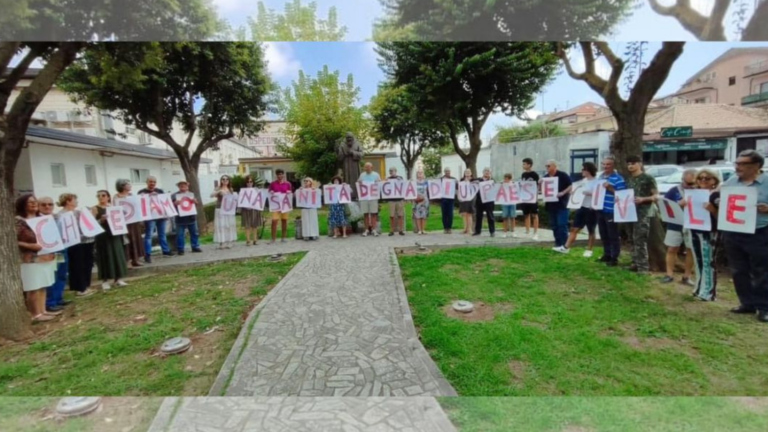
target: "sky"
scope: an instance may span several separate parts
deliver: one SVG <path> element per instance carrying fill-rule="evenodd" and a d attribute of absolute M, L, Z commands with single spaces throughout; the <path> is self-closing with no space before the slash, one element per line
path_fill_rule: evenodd
<path fill-rule="evenodd" d="M 313 43 L 305 42 L 291 43 L 279 42 L 266 44 L 266 54 L 272 79 L 282 87 L 290 85 L 298 76 L 299 69 L 313 77 L 327 64 L 331 70 L 339 71 L 342 77 L 352 74 L 356 85 L 360 88 L 360 105 L 366 105 L 377 92 L 379 83 L 386 79 L 378 64 L 373 42 L 323 42 Z M 734 42 L 712 43 L 690 42 L 685 45 L 684 51 L 673 67 L 667 80 L 658 93 L 658 97 L 677 91 L 685 81 L 729 49 L 736 47 L 768 47 L 768 42 L 748 43 Z M 529 114 L 533 118 L 539 113 L 567 109 L 586 102 L 602 103 L 602 99 L 583 82 L 574 80 L 562 70 L 538 97 Z M 493 114 L 482 132 L 483 140 L 486 144 L 495 133 L 498 126 L 520 125 L 522 121 L 500 114 Z M 662 43 L 650 41 L 646 53 L 646 63 L 660 48 Z M 574 52 L 571 57 L 575 71 L 583 71 L 583 61 L 579 52 Z M 618 53 L 623 53 L 625 43 L 612 43 L 611 47 Z M 606 64 L 598 65 L 597 70 L 605 75 L 609 69 Z"/>
<path fill-rule="evenodd" d="M 638 7 L 626 21 L 619 26 L 607 40 L 627 41 L 646 40 L 663 41 L 667 40 L 694 41 L 694 37 L 688 32 L 673 18 L 659 16 L 650 8 L 648 0 L 638 0 Z M 328 8 L 335 6 L 338 12 L 339 22 L 348 27 L 346 41 L 366 41 L 371 39 L 371 30 L 376 19 L 385 15 L 380 0 L 314 0 L 318 7 L 318 15 L 323 18 L 327 16 Z M 255 15 L 258 7 L 258 0 L 212 0 L 218 7 L 219 15 L 235 27 L 247 23 L 247 17 Z M 691 0 L 691 5 L 703 14 L 708 15 L 715 0 Z M 268 8 L 283 11 L 285 2 L 293 0 L 263 0 Z M 734 36 L 733 14 L 729 12 L 726 19 L 726 33 L 730 40 Z M 677 0 L 657 0 L 662 6 L 670 6 Z M 749 15 L 753 8 L 754 0 L 743 0 L 749 5 Z M 302 0 L 302 4 L 308 4 L 311 0 Z"/>

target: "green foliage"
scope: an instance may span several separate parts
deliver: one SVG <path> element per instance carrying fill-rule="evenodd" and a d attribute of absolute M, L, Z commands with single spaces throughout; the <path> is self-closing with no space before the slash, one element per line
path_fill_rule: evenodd
<path fill-rule="evenodd" d="M 374 33 L 375 40 L 448 40 L 471 41 L 535 40 L 588 40 L 609 34 L 612 28 L 629 14 L 635 0 L 526 0 L 380 0 L 388 12 L 388 16 L 379 22 Z"/>
<path fill-rule="evenodd" d="M 365 116 L 365 109 L 357 106 L 360 89 L 355 86 L 352 74 L 348 76 L 346 81 L 341 81 L 339 71 L 333 72 L 326 66 L 313 78 L 300 71 L 298 80 L 293 82 L 291 86 L 282 90 L 279 102 L 279 111 L 287 123 L 285 130 L 286 138 L 293 144 L 280 146 L 280 151 L 295 161 L 299 176 L 309 176 L 326 184 L 336 173 L 338 165 L 335 149 L 347 132 L 352 132 L 360 143 L 364 146 L 369 134 L 369 123 Z"/>
<path fill-rule="evenodd" d="M 0 40 L 51 41 L 78 40 L 82 41 L 114 39 L 121 40 L 170 40 L 174 39 L 195 40 L 206 40 L 224 28 L 210 0 L 151 0 L 107 1 L 87 0 L 83 1 L 61 0 L 0 0 Z"/>
<path fill-rule="evenodd" d="M 534 122 L 524 126 L 510 127 L 498 127 L 498 142 L 503 144 L 520 141 L 540 139 L 567 135 L 565 129 L 559 124 L 543 122 Z"/>
<path fill-rule="evenodd" d="M 553 77 L 559 65 L 556 43 L 516 42 L 447 43 L 427 42 L 380 42 L 378 51 L 382 59 L 382 67 L 395 85 L 411 85 L 414 103 L 423 115 L 443 123 L 449 128 L 454 147 L 470 168 L 474 170 L 476 156 L 482 145 L 480 138 L 483 126 L 492 113 L 499 112 L 512 116 L 522 116 L 535 100 L 535 96 Z M 466 154 L 457 148 L 459 129 L 463 130 L 470 138 L 470 152 Z"/>
<path fill-rule="evenodd" d="M 441 169 L 442 165 L 440 156 L 449 155 L 454 152 L 451 147 L 445 146 L 440 147 L 427 148 L 422 154 L 422 158 L 421 158 L 425 175 L 428 178 L 440 177 Z"/>
<path fill-rule="evenodd" d="M 409 176 L 415 162 L 427 147 L 442 146 L 448 144 L 448 134 L 444 123 L 436 122 L 434 118 L 424 115 L 417 107 L 414 95 L 415 89 L 408 85 L 395 86 L 388 83 L 380 87 L 379 92 L 372 100 L 369 106 L 372 123 L 372 134 L 378 143 L 398 144 L 400 148 L 400 157 L 407 169 Z"/>
<path fill-rule="evenodd" d="M 330 8 L 326 19 L 317 19 L 317 3 L 313 1 L 304 6 L 300 0 L 295 0 L 285 3 L 284 13 L 282 14 L 266 7 L 261 0 L 258 5 L 258 11 L 256 17 L 249 18 L 248 24 L 253 41 L 341 41 L 347 32 L 347 26 L 339 26 L 337 10 L 334 6 Z"/>
<path fill-rule="evenodd" d="M 235 191 L 239 192 L 241 188 L 245 187 L 245 181 L 246 175 L 239 174 L 231 176 L 231 183 L 232 187 Z M 250 174 L 254 181 L 254 187 L 259 188 L 264 188 L 266 183 L 265 179 L 254 173 Z"/>

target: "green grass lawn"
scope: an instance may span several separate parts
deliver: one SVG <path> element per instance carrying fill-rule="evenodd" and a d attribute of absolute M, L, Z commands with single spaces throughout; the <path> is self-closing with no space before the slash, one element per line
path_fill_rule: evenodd
<path fill-rule="evenodd" d="M 441 211 L 439 204 L 435 204 L 431 206 L 426 228 L 427 231 L 443 231 Z M 390 232 L 390 217 L 388 204 L 382 203 L 380 207 L 381 228 L 384 233 Z M 318 214 L 320 235 L 324 236 L 328 234 L 328 210 L 325 208 L 319 210 Z M 295 235 L 294 220 L 301 215 L 301 210 L 294 210 L 290 215 L 289 219 L 287 236 L 292 239 Z M 413 232 L 412 204 L 406 204 L 405 214 L 406 216 L 406 232 Z M 457 208 L 454 212 L 453 230 L 459 230 L 463 229 L 462 221 Z M 267 211 L 264 215 L 268 224 L 265 228 L 263 234 L 263 239 L 269 239 L 271 235 L 271 224 L 270 215 Z M 213 231 L 211 227 L 210 233 L 201 237 L 201 244 L 209 244 L 213 243 Z M 238 232 L 238 241 L 245 241 L 245 232 L 240 226 L 240 216 L 237 216 Z M 278 237 L 280 236 L 279 225 L 278 226 Z"/>
<path fill-rule="evenodd" d="M 609 268 L 581 256 L 581 250 L 576 249 L 568 256 L 557 255 L 548 249 L 526 248 L 503 249 L 489 248 L 447 250 L 429 255 L 400 256 L 400 263 L 416 325 L 420 332 L 422 341 L 446 377 L 461 396 L 526 396 L 559 395 L 603 396 L 765 395 L 768 391 L 768 346 L 765 342 L 766 327 L 750 316 L 734 316 L 726 311 L 737 303 L 732 286 L 726 278 L 720 282 L 718 302 L 706 303 L 693 299 L 688 288 L 681 285 L 663 285 L 653 279 L 616 268 Z M 442 308 L 459 299 L 485 303 L 496 312 L 491 321 L 468 322 L 446 316 Z"/>
<path fill-rule="evenodd" d="M 250 310 L 301 258 L 304 254 L 289 255 L 283 263 L 269 263 L 263 258 L 239 262 L 225 262 L 130 281 L 130 286 L 76 300 L 59 319 L 45 325 L 40 324 L 33 326 L 37 336 L 32 342 L 0 345 L 0 395 L 13 396 L 79 395 L 134 396 L 206 395 Z M 165 340 L 177 336 L 190 337 L 194 348 L 183 355 L 164 357 L 159 354 L 159 347 Z"/>
<path fill-rule="evenodd" d="M 55 418 L 55 410 L 60 398 L 46 397 L 0 397 L 0 431 L 27 432 L 87 432 L 128 431 L 143 432 L 148 429 L 162 402 L 162 398 L 102 398 L 100 409 L 86 416 L 66 418 Z"/>
<path fill-rule="evenodd" d="M 504 432 L 515 431 L 538 432 L 647 432 L 652 431 L 701 432 L 739 431 L 744 432 L 758 432 L 768 430 L 768 399 L 763 398 L 679 397 L 573 397 L 479 398 L 444 398 L 439 401 L 460 432 Z"/>

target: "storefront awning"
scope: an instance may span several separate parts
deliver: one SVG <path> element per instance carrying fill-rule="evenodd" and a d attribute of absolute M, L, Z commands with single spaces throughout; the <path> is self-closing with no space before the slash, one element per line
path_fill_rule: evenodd
<path fill-rule="evenodd" d="M 666 141 L 650 142 L 644 143 L 643 148 L 643 152 L 686 151 L 717 150 L 725 150 L 727 147 L 727 140 L 711 139 L 713 140 L 693 141 Z"/>

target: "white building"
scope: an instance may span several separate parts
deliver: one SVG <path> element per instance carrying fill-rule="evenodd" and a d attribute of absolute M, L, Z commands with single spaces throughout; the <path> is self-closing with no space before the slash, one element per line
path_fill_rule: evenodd
<path fill-rule="evenodd" d="M 454 153 L 454 154 L 443 156 L 441 158 L 441 171 L 447 168 L 451 170 L 451 176 L 458 178 L 463 177 L 464 170 L 468 168 L 463 160 L 459 155 Z M 486 168 L 491 168 L 491 147 L 489 146 L 481 149 L 477 157 L 476 166 L 478 176 L 482 175 L 482 170 Z M 504 173 L 493 172 L 492 176 L 500 180 Z"/>

